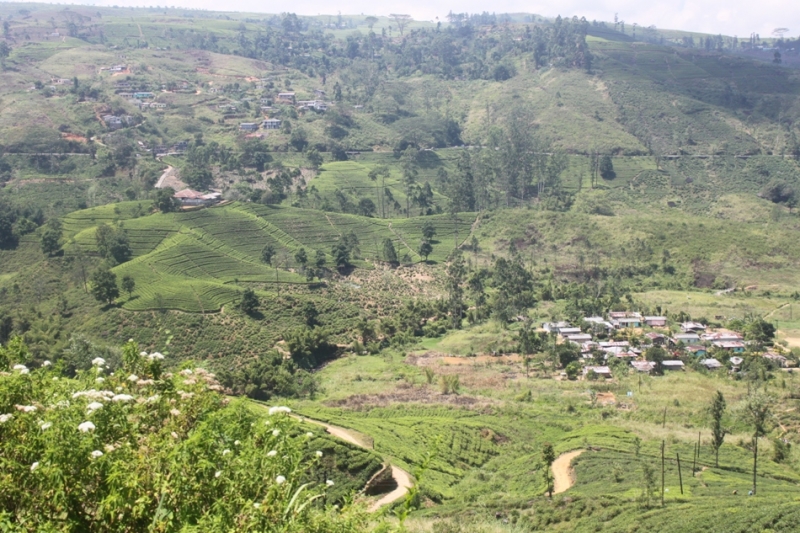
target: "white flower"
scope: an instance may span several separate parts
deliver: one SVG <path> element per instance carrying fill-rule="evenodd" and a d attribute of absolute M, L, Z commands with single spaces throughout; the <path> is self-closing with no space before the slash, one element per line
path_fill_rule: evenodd
<path fill-rule="evenodd" d="M 100 377 L 99 377 L 95 379 L 96 383 L 102 383 L 106 380 L 104 378 Z"/>
<path fill-rule="evenodd" d="M 323 452 L 321 451 L 316 451 L 315 454 L 318 458 L 321 458 L 323 456 Z"/>
<path fill-rule="evenodd" d="M 106 361 L 102 358 L 98 357 L 92 360 L 92 365 L 100 367 L 105 365 L 106 363 Z"/>
<path fill-rule="evenodd" d="M 222 472 L 223 471 L 216 471 L 215 474 L 215 478 L 219 478 L 221 476 Z"/>
<path fill-rule="evenodd" d="M 230 449 L 225 449 L 224 451 L 223 449 L 222 455 L 225 456 L 230 453 L 231 453 Z"/>
<path fill-rule="evenodd" d="M 326 485 L 330 487 L 330 486 L 334 486 L 334 481 L 330 480 L 326 480 Z"/>
<path fill-rule="evenodd" d="M 142 357 L 147 357 L 148 355 L 149 354 L 145 351 L 141 351 L 139 355 Z"/>
<path fill-rule="evenodd" d="M 52 381 L 58 381 L 59 379 L 58 377 L 54 377 L 53 376 Z"/>
<path fill-rule="evenodd" d="M 239 440 L 236 440 L 234 443 L 235 446 L 239 446 L 241 444 Z"/>
<path fill-rule="evenodd" d="M 162 360 L 164 359 L 164 355 L 158 352 L 153 352 L 148 356 L 151 361 L 156 360 Z"/>
<path fill-rule="evenodd" d="M 179 372 L 180 374 L 185 376 L 192 375 L 192 373 L 193 373 L 191 369 L 185 369 Z"/>
<path fill-rule="evenodd" d="M 268 458 L 269 457 L 273 457 L 277 455 L 277 451 L 275 450 L 271 450 L 271 451 L 267 453 Z"/>
<path fill-rule="evenodd" d="M 0 416 L 0 423 L 4 423 L 14 418 L 12 414 L 3 414 L 1 415 Z"/>
<path fill-rule="evenodd" d="M 33 412 L 37 410 L 36 406 L 30 405 L 15 405 L 16 409 L 22 412 L 28 413 Z"/>
<path fill-rule="evenodd" d="M 170 410 L 170 414 L 173 416 L 178 416 L 182 413 L 177 409 L 174 408 Z"/>
<path fill-rule="evenodd" d="M 93 450 L 95 451 L 91 452 L 91 457 L 95 459 L 96 459 L 104 455 L 102 451 L 97 450 Z"/>
<path fill-rule="evenodd" d="M 51 361 L 47 360 L 45 360 L 42 364 L 43 367 L 48 367 L 52 365 Z"/>
<path fill-rule="evenodd" d="M 290 413 L 291 409 L 287 407 L 283 406 L 277 406 L 275 407 L 271 407 L 268 411 L 269 416 L 279 413 Z"/>
<path fill-rule="evenodd" d="M 137 382 L 139 379 L 139 377 L 134 374 L 132 374 L 128 376 L 127 380 L 131 382 Z"/>
<path fill-rule="evenodd" d="M 306 437 L 310 438 L 313 437 L 313 433 L 311 432 L 307 432 L 306 435 Z"/>
<path fill-rule="evenodd" d="M 116 392 L 120 392 L 124 389 L 120 386 L 117 386 L 115 389 Z"/>
<path fill-rule="evenodd" d="M 171 431 L 171 435 L 174 439 L 178 439 L 179 437 L 177 433 L 173 431 L 172 433 Z"/>
<path fill-rule="evenodd" d="M 43 432 L 51 427 L 52 427 L 52 422 L 43 422 L 40 427 Z"/>
<path fill-rule="evenodd" d="M 29 370 L 25 365 L 17 364 L 18 365 L 14 365 L 13 370 L 17 371 L 21 374 L 28 374 Z"/>
<path fill-rule="evenodd" d="M 104 368 L 102 367 L 96 367 L 96 369 L 95 369 L 97 374 L 100 374 L 104 372 Z"/>
<path fill-rule="evenodd" d="M 112 399 L 112 401 L 117 402 L 123 402 L 130 401 L 134 399 L 133 396 L 125 394 L 116 394 Z"/>
<path fill-rule="evenodd" d="M 31 472 L 34 472 L 39 466 L 39 462 L 35 462 L 33 463 L 32 463 L 30 468 Z"/>
<path fill-rule="evenodd" d="M 157 394 L 147 398 L 146 402 L 149 403 L 153 403 L 157 402 L 160 398 L 160 395 Z"/>
<path fill-rule="evenodd" d="M 104 448 L 108 454 L 114 451 L 115 450 L 115 446 L 111 444 L 106 444 L 104 447 Z"/>
<path fill-rule="evenodd" d="M 286 478 L 284 476 L 280 475 L 278 476 L 277 476 L 275 480 L 278 485 L 279 483 L 279 485 L 285 482 L 286 480 Z"/>
<path fill-rule="evenodd" d="M 261 507 L 261 504 L 257 502 L 253 504 L 253 507 L 257 509 Z"/>
<path fill-rule="evenodd" d="M 93 402 L 88 405 L 87 404 L 87 409 L 90 414 L 99 409 L 103 408 L 103 404 L 98 402 Z"/>
<path fill-rule="evenodd" d="M 269 420 L 265 420 L 264 423 L 264 424 L 268 426 L 268 424 L 269 426 L 271 422 Z"/>
<path fill-rule="evenodd" d="M 272 435 L 275 437 L 276 437 L 280 434 L 280 430 L 279 429 L 275 429 L 272 431 Z"/>
<path fill-rule="evenodd" d="M 82 432 L 87 433 L 85 432 L 93 431 L 96 427 L 92 422 L 88 421 L 81 423 L 78 427 L 78 429 Z"/>

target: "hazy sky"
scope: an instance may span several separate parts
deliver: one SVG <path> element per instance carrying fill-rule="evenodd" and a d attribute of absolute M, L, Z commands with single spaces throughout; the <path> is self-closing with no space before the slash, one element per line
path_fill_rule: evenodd
<path fill-rule="evenodd" d="M 379 2 L 372 0 L 299 0 L 285 3 L 268 3 L 256 0 L 157 0 L 152 4 L 134 0 L 77 0 L 81 3 L 93 3 L 99 5 L 132 5 L 136 6 L 164 4 L 213 10 L 230 10 L 274 13 L 288 11 L 303 15 L 330 14 L 360 14 L 387 15 L 391 13 L 409 13 L 417 19 L 432 20 L 438 16 L 442 21 L 448 12 L 523 12 L 551 16 L 584 16 L 589 19 L 612 21 L 615 13 L 628 24 L 637 23 L 643 26 L 655 25 L 660 28 L 724 34 L 745 37 L 755 32 L 767 38 L 777 26 L 789 28 L 789 36 L 797 37 L 800 33 L 800 10 L 797 0 L 589 0 L 561 0 L 557 2 L 534 2 L 519 0 L 463 0 L 459 2 L 445 2 L 441 0 L 414 0 Z"/>

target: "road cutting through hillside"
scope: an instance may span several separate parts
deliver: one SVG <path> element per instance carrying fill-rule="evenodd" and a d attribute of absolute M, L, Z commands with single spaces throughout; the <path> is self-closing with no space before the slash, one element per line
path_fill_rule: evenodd
<path fill-rule="evenodd" d="M 372 503 L 369 508 L 372 512 L 376 511 L 381 507 L 392 503 L 404 497 L 413 485 L 413 481 L 411 475 L 406 471 L 394 465 L 390 465 L 393 479 L 397 485 L 395 489 L 388 493 L 381 495 L 380 498 Z M 291 416 L 305 422 L 321 426 L 331 435 L 361 448 L 368 449 L 372 449 L 354 431 L 342 427 L 336 426 L 320 421 L 296 415 Z"/>
<path fill-rule="evenodd" d="M 551 467 L 554 478 L 554 488 L 553 493 L 556 494 L 564 492 L 573 486 L 575 482 L 574 473 L 571 467 L 572 460 L 579 456 L 585 450 L 575 450 L 561 455 L 553 462 Z"/>

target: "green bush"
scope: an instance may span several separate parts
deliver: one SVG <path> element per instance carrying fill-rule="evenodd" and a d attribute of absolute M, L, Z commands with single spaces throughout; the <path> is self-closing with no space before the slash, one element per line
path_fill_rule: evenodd
<path fill-rule="evenodd" d="M 220 531 L 344 532 L 365 530 L 365 513 L 357 508 L 327 508 L 320 503 L 330 485 L 324 479 L 308 482 L 321 454 L 312 448 L 310 435 L 302 433 L 284 408 L 272 408 L 266 420 L 260 418 L 243 402 L 228 402 L 213 374 L 199 368 L 161 375 L 161 354 L 141 353 L 132 341 L 123 347 L 123 369 L 106 374 L 103 359 L 95 359 L 90 370 L 79 372 L 75 380 L 62 378 L 52 364 L 28 371 L 16 358 L 18 351 L 4 350 L 12 371 L 0 374 L 0 520 L 0 529 L 16 531 L 76 531 L 95 532 L 128 531 Z"/>

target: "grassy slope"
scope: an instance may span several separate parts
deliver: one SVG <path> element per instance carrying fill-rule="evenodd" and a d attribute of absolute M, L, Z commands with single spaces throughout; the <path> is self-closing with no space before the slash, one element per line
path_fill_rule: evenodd
<path fill-rule="evenodd" d="M 793 461 L 782 466 L 769 461 L 769 443 L 761 443 L 758 513 L 732 517 L 717 510 L 741 506 L 751 480 L 748 474 L 752 454 L 741 445 L 748 441 L 747 428 L 735 417 L 728 421 L 734 434 L 728 436 L 720 454 L 720 468 L 715 468 L 709 442 L 705 406 L 715 390 L 723 391 L 731 407 L 746 393 L 746 386 L 722 376 L 708 376 L 691 372 L 671 374 L 661 378 L 645 377 L 642 385 L 637 385 L 638 376 L 621 376 L 613 383 L 599 385 L 600 390 L 614 393 L 619 401 L 632 405 L 633 409 L 591 408 L 584 383 L 557 382 L 537 377 L 526 379 L 520 364 L 499 362 L 455 367 L 435 364 L 431 367 L 437 375 L 459 374 L 463 388 L 458 399 L 439 395 L 436 384 L 428 385 L 421 369 L 394 355 L 388 354 L 378 357 L 351 357 L 329 364 L 321 373 L 323 392 L 318 401 L 296 403 L 300 412 L 361 431 L 373 437 L 376 451 L 410 467 L 421 462 L 426 452 L 435 452 L 435 458 L 422 480 L 423 495 L 443 504 L 421 511 L 428 518 L 460 515 L 468 508 L 506 513 L 515 508 L 525 523 L 561 530 L 590 531 L 600 523 L 612 531 L 628 530 L 633 520 L 643 520 L 657 531 L 691 531 L 700 524 L 716 523 L 714 531 L 745 531 L 759 520 L 775 520 L 778 531 L 789 531 L 780 516 L 796 516 L 787 503 L 800 497 Z M 590 446 L 598 450 L 586 452 L 575 461 L 577 484 L 567 494 L 571 501 L 552 505 L 538 498 L 543 490 L 539 453 L 543 442 L 553 442 L 557 453 Z M 661 439 L 667 442 L 666 486 L 668 503 L 666 510 L 652 509 L 643 516 L 631 502 L 641 495 L 641 462 L 646 462 L 658 470 Z M 702 432 L 701 473 L 691 476 L 691 458 L 698 431 Z M 676 453 L 682 458 L 684 495 L 680 495 Z M 795 376 L 787 376 L 788 391 L 798 386 Z M 635 453 L 634 437 L 642 438 L 641 452 Z M 660 426 L 665 407 L 668 413 L 666 428 Z M 796 401 L 783 399 L 783 409 Z M 624 398 L 629 389 L 634 397 Z M 594 504 L 598 497 L 605 503 Z"/>

